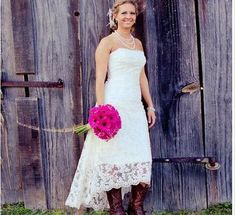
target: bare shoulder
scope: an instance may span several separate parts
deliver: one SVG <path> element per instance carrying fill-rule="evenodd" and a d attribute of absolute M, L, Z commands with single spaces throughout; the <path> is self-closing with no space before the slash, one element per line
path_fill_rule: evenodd
<path fill-rule="evenodd" d="M 135 38 L 136 44 L 136 48 L 142 50 L 143 50 L 143 46 L 141 41 L 137 38 Z"/>
<path fill-rule="evenodd" d="M 112 48 L 112 39 L 110 35 L 107 36 L 102 38 L 97 47 L 96 51 L 101 52 L 110 53 L 110 52 Z"/>

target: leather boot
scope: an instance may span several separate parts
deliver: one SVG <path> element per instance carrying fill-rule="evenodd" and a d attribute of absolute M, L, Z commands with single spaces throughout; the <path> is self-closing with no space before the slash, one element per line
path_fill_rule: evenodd
<path fill-rule="evenodd" d="M 137 185 L 132 185 L 132 189 L 131 194 L 132 192 L 132 198 L 128 206 L 128 214 L 131 215 L 145 215 L 144 209 L 143 206 L 144 200 L 147 192 L 150 186 L 147 184 L 141 184 L 141 183 Z"/>
<path fill-rule="evenodd" d="M 111 190 L 106 192 L 107 194 L 107 196 L 110 208 L 109 213 L 109 215 L 125 215 L 125 213 L 124 209 L 122 205 L 122 201 L 121 188 L 117 189 L 114 188 L 112 189 Z"/>

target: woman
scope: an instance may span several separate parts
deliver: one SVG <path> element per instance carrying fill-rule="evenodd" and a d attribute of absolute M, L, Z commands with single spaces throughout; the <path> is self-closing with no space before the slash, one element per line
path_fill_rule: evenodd
<path fill-rule="evenodd" d="M 128 208 L 128 213 L 141 215 L 144 214 L 143 205 L 144 199 L 150 185 L 152 160 L 148 129 L 154 125 L 156 119 L 154 106 L 150 95 L 148 83 L 144 69 L 146 61 L 141 42 L 131 35 L 136 19 L 138 12 L 138 8 L 134 0 L 116 0 L 112 9 L 112 14 L 113 24 L 112 28 L 114 32 L 101 40 L 96 50 L 95 56 L 96 64 L 96 105 L 111 104 L 118 110 L 122 121 L 122 127 L 116 136 L 108 142 L 103 141 L 97 138 L 91 129 L 87 134 L 83 149 L 73 181 L 69 195 L 66 201 L 66 205 L 73 207 L 79 208 L 80 206 L 91 207 L 96 210 L 110 208 L 109 213 L 121 215 L 125 214 L 122 204 L 122 199 L 123 195 L 131 190 L 132 196 Z M 147 118 L 141 98 L 141 94 L 148 105 L 147 112 Z M 104 81 L 108 72 L 108 81 Z"/>

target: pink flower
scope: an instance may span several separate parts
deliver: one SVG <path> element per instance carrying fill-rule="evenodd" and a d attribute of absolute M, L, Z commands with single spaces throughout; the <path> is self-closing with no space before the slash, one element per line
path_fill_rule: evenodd
<path fill-rule="evenodd" d="M 118 112 L 112 105 L 108 104 L 104 105 L 99 105 L 98 107 L 94 107 L 89 110 L 89 113 L 88 124 L 82 126 L 76 127 L 75 132 L 79 134 L 84 132 L 92 128 L 94 132 L 99 138 L 107 141 L 114 137 L 117 133 L 118 131 L 121 127 L 121 120 L 120 116 Z M 86 126 L 85 128 L 83 127 Z"/>

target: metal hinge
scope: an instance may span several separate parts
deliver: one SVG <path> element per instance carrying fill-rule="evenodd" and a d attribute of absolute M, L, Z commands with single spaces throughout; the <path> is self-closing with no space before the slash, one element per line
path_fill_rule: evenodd
<path fill-rule="evenodd" d="M 153 162 L 166 163 L 192 163 L 201 164 L 205 164 L 205 167 L 210 170 L 218 170 L 220 168 L 220 164 L 218 163 L 214 157 L 180 157 L 178 158 L 155 158 L 154 157 Z"/>

